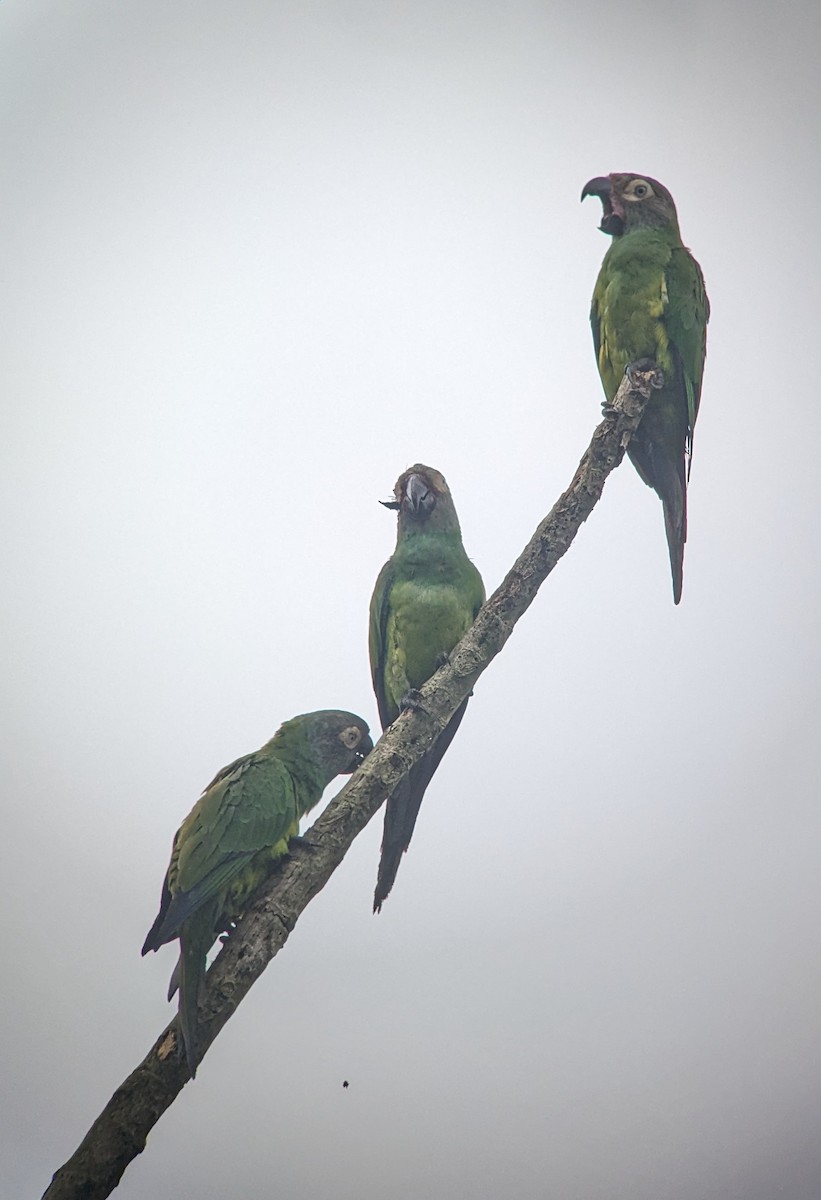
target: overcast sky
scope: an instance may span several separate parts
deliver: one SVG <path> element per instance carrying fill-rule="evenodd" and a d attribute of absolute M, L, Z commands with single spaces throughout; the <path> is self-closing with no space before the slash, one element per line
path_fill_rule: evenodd
<path fill-rule="evenodd" d="M 511 3 L 5 0 L 0 9 L 2 522 L 4 962 L 0 1194 L 36 1197 L 173 1013 L 164 996 L 175 950 L 140 959 L 176 828 L 218 766 L 266 741 L 283 719 L 317 707 L 348 707 L 378 726 L 366 659 L 367 604 L 377 572 L 394 547 L 395 517 L 377 504 L 409 463 L 426 461 L 448 476 L 468 549 L 491 591 L 572 475 L 601 411 L 588 319 L 589 298 L 605 246 L 598 201 L 578 202 L 585 181 L 613 170 L 651 173 L 673 191 L 685 240 L 702 264 L 714 310 L 692 475 L 683 603 L 674 609 L 660 503 L 625 462 L 573 547 L 478 687 L 462 728 L 426 797 L 411 849 L 380 917 L 370 915 L 382 818 L 374 819 L 124 1176 L 118 1195 L 135 1200 L 280 1196 L 296 1200 L 499 1200 L 816 1200 L 821 1191 L 821 977 L 817 747 L 819 709 L 818 344 L 819 16 L 815 3 Z"/>

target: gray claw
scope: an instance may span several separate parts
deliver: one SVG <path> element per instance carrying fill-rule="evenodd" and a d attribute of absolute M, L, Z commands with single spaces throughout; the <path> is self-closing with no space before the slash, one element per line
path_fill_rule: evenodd
<path fill-rule="evenodd" d="M 636 387 L 642 382 L 636 376 L 650 374 L 650 386 L 655 389 L 661 389 L 664 385 L 664 373 L 656 364 L 655 360 L 651 358 L 643 358 L 626 364 L 625 373 L 632 386 Z"/>

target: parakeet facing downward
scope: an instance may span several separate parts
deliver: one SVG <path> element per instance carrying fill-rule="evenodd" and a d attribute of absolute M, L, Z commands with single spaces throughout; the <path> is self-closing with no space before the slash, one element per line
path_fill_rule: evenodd
<path fill-rule="evenodd" d="M 366 722 L 346 711 L 324 710 L 298 716 L 286 722 L 261 749 L 236 760 L 217 773 L 175 835 L 169 867 L 164 881 L 159 913 L 142 947 L 142 955 L 174 939 L 180 939 L 180 960 L 170 983 L 169 1000 L 179 986 L 179 1017 L 188 1065 L 193 1079 L 197 1068 L 197 1005 L 208 951 L 218 934 L 239 917 L 250 895 L 268 874 L 273 861 L 287 853 L 288 839 L 297 833 L 300 817 L 316 805 L 334 776 L 351 773 L 373 747 Z"/>
<path fill-rule="evenodd" d="M 709 304 L 699 263 L 682 243 L 674 201 L 666 188 L 652 178 L 624 172 L 589 180 L 581 196 L 595 195 L 602 200 L 603 216 L 600 229 L 614 238 L 602 264 L 593 294 L 591 320 L 598 368 L 607 398 L 613 400 L 627 365 L 650 359 L 663 371 L 664 385 L 653 394 L 627 451 L 640 476 L 662 499 L 676 605 L 681 599 L 684 549 L 687 533 L 686 495 L 694 427 L 698 411 L 704 365 Z"/>
<path fill-rule="evenodd" d="M 419 463 L 401 474 L 395 486 L 393 500 L 382 503 L 399 512 L 396 551 L 380 572 L 371 601 L 369 646 L 372 678 L 383 730 L 388 727 L 409 702 L 408 696 L 427 681 L 472 624 L 486 596 L 481 576 L 464 551 L 459 523 L 448 486 L 440 472 Z M 443 732 L 387 801 L 377 882 L 373 910 L 379 911 L 394 882 L 401 856 L 408 848 L 424 793 L 464 714 L 467 698 L 458 708 Z"/>

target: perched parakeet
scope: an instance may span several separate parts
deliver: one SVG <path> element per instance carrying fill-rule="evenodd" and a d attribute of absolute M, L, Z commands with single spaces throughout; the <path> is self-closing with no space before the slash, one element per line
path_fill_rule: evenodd
<path fill-rule="evenodd" d="M 393 555 L 380 571 L 371 601 L 369 639 L 371 673 L 383 730 L 388 727 L 405 707 L 412 707 L 414 691 L 427 681 L 472 624 L 485 598 L 483 580 L 464 550 L 458 518 L 447 483 L 439 472 L 419 463 L 401 474 L 394 488 L 394 499 L 383 504 L 398 511 L 397 545 Z M 444 731 L 387 800 L 377 883 L 373 911 L 379 911 L 394 882 L 402 854 L 408 848 L 424 793 L 464 714 L 467 698 L 457 709 Z"/>
<path fill-rule="evenodd" d="M 589 180 L 581 194 L 599 196 L 604 210 L 600 229 L 614 238 L 604 257 L 592 298 L 591 321 L 599 371 L 607 399 L 612 401 L 628 365 L 651 359 L 663 371 L 664 385 L 653 394 L 627 451 L 643 481 L 655 490 L 662 499 L 676 605 L 681 599 L 684 546 L 687 533 L 686 494 L 694 428 L 699 406 L 704 365 L 709 304 L 700 266 L 682 242 L 674 201 L 666 188 L 652 178 L 624 172 Z"/>
<path fill-rule="evenodd" d="M 207 953 L 217 936 L 238 918 L 251 894 L 268 874 L 273 861 L 287 853 L 288 839 L 297 833 L 300 818 L 317 804 L 328 784 L 339 774 L 351 773 L 373 747 L 366 722 L 346 711 L 324 710 L 298 716 L 284 723 L 264 747 L 231 763 L 215 776 L 176 833 L 161 896 L 160 911 L 145 941 L 143 954 L 179 937 L 180 957 L 169 987 L 169 1000 L 179 986 L 179 1019 L 192 1079 L 198 1062 L 196 1039 L 198 994 L 204 977 Z"/>

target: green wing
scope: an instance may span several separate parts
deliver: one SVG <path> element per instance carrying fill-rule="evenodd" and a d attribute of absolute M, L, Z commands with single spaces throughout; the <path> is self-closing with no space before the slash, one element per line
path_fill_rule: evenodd
<path fill-rule="evenodd" d="M 706 349 L 706 327 L 709 317 L 709 303 L 700 266 L 685 247 L 674 248 L 665 273 L 667 300 L 664 318 L 672 349 L 680 367 L 687 400 L 688 418 L 687 453 L 691 454 L 693 433 L 699 407 Z"/>
<path fill-rule="evenodd" d="M 602 338 L 601 333 L 601 319 L 599 303 L 599 281 L 598 279 L 591 303 L 590 316 L 590 321 L 594 344 L 595 360 L 598 368 L 600 361 L 600 354 Z M 604 386 L 604 378 L 602 382 Z"/>
<path fill-rule="evenodd" d="M 183 922 L 226 887 L 259 852 L 292 835 L 299 819 L 295 786 L 290 774 L 280 759 L 254 754 L 241 759 L 219 774 L 197 803 L 178 831 L 167 878 L 169 902 L 149 937 L 148 949 L 176 937 Z"/>
<path fill-rule="evenodd" d="M 486 592 L 482 578 L 480 573 L 473 563 L 469 561 L 470 575 L 469 592 L 470 590 L 470 601 L 472 612 L 471 625 L 486 600 Z"/>
<path fill-rule="evenodd" d="M 296 794 L 293 779 L 284 764 L 276 758 L 254 754 L 238 761 L 231 772 L 218 778 L 216 784 L 207 789 L 181 828 L 176 877 L 172 882 L 172 890 L 187 892 L 213 874 L 227 858 L 240 854 L 252 854 L 273 845 L 286 835 L 298 816 Z"/>
<path fill-rule="evenodd" d="M 385 684 L 385 673 L 387 649 L 387 629 L 390 605 L 390 596 L 394 575 L 393 560 L 385 563 L 378 576 L 370 604 L 369 623 L 369 653 L 372 681 L 377 703 L 381 724 L 384 729 L 393 722 L 398 714 L 388 699 Z"/>

